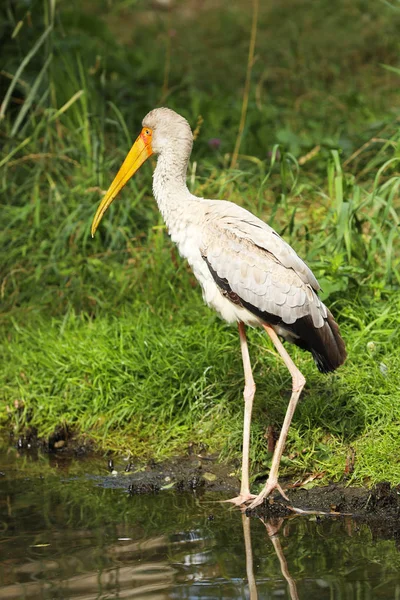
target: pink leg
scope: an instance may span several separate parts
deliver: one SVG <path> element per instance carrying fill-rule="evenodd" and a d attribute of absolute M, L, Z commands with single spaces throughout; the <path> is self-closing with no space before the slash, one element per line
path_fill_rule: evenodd
<path fill-rule="evenodd" d="M 243 438 L 242 461 L 241 487 L 239 496 L 226 501 L 237 505 L 241 505 L 248 501 L 254 499 L 255 495 L 250 494 L 249 485 L 249 455 L 251 418 L 253 402 L 256 388 L 252 373 L 251 365 L 246 336 L 245 327 L 243 321 L 238 324 L 245 380 L 245 387 L 243 392 L 245 405 L 244 416 Z"/>
<path fill-rule="evenodd" d="M 281 432 L 274 453 L 270 473 L 264 489 L 262 491 L 249 506 L 252 509 L 262 503 L 264 499 L 270 495 L 273 490 L 277 489 L 284 498 L 288 499 L 278 482 L 278 471 L 288 432 L 297 403 L 306 381 L 302 374 L 293 362 L 273 328 L 268 325 L 262 325 L 270 337 L 277 350 L 281 356 L 292 377 L 292 393 L 287 410 Z"/>

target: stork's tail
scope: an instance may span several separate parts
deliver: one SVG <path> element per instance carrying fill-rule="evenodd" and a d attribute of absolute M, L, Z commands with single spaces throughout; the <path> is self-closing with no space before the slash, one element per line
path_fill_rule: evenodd
<path fill-rule="evenodd" d="M 311 348 L 311 352 L 319 370 L 324 373 L 333 371 L 343 364 L 347 356 L 344 340 L 342 338 L 337 324 L 329 310 L 328 309 L 327 319 L 324 326 L 318 331 L 322 340 L 322 345 L 325 350 L 321 353 L 319 349 Z"/>
<path fill-rule="evenodd" d="M 319 328 L 315 328 L 310 317 L 306 317 L 298 320 L 292 326 L 292 331 L 300 337 L 292 340 L 298 346 L 311 352 L 318 368 L 323 373 L 327 373 L 335 370 L 344 363 L 347 355 L 344 341 L 340 334 L 339 328 L 330 311 L 327 308 L 327 317 L 323 326 Z"/>

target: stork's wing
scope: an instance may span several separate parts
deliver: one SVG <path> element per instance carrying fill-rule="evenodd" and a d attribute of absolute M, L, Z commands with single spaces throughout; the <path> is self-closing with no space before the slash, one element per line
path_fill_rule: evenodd
<path fill-rule="evenodd" d="M 202 255 L 215 279 L 220 286 L 235 293 L 247 305 L 254 306 L 257 312 L 275 316 L 290 325 L 300 318 L 309 315 L 315 327 L 322 327 L 327 314 L 325 307 L 316 294 L 319 288 L 319 284 L 311 271 L 290 246 L 269 226 L 246 210 L 232 203 L 223 201 L 209 201 L 206 208 L 205 223 L 202 239 Z"/>

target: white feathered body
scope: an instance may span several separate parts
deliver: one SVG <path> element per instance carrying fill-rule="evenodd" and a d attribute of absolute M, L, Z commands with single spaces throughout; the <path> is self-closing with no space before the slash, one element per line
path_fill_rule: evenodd
<path fill-rule="evenodd" d="M 325 307 L 316 294 L 319 286 L 311 271 L 283 239 L 271 228 L 246 210 L 230 202 L 207 200 L 195 200 L 186 204 L 191 211 L 185 224 L 180 218 L 178 223 L 167 223 L 172 240 L 176 243 L 181 255 L 187 259 L 202 288 L 205 302 L 214 309 L 229 323 L 241 321 L 250 326 L 260 326 L 263 320 L 227 298 L 216 283 L 207 264 L 209 264 L 221 279 L 226 279 L 234 293 L 263 312 L 278 315 L 286 324 L 293 324 L 298 318 L 311 314 L 315 327 L 321 327 L 327 314 Z M 255 244 L 254 237 L 258 238 Z"/>
<path fill-rule="evenodd" d="M 190 193 L 186 184 L 186 171 L 192 145 L 192 138 L 189 126 L 185 120 L 167 109 L 158 109 L 157 116 L 162 110 L 166 120 L 170 117 L 175 120 L 176 139 L 167 144 L 166 140 L 171 131 L 159 129 L 158 142 L 160 146 L 157 164 L 153 178 L 153 192 L 172 239 L 176 244 L 181 255 L 187 259 L 202 288 L 204 301 L 229 323 L 241 321 L 250 326 L 260 326 L 264 323 L 271 325 L 280 336 L 312 352 L 320 371 L 334 370 L 345 359 L 345 348 L 337 326 L 330 312 L 318 297 L 319 284 L 311 271 L 290 246 L 268 225 L 245 209 L 231 202 L 198 198 Z M 143 126 L 154 127 L 154 111 L 143 120 Z"/>

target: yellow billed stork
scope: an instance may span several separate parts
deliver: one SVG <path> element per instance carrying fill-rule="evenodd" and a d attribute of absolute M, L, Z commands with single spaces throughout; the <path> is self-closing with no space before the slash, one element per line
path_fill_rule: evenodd
<path fill-rule="evenodd" d="M 91 231 L 93 236 L 106 210 L 126 183 L 150 155 L 157 154 L 158 158 L 153 177 L 153 193 L 172 239 L 176 244 L 181 255 L 187 259 L 202 288 L 204 301 L 229 323 L 238 323 L 245 380 L 244 395 L 244 419 L 241 487 L 239 495 L 230 501 L 238 505 L 249 503 L 250 508 L 257 506 L 276 489 L 287 498 L 278 481 L 278 471 L 292 417 L 305 382 L 305 378 L 291 359 L 280 338 L 311 352 L 318 369 L 324 373 L 332 372 L 346 360 L 345 345 L 332 314 L 318 297 L 319 284 L 309 268 L 289 245 L 268 225 L 247 210 L 229 201 L 205 199 L 194 196 L 189 190 L 186 183 L 187 169 L 193 143 L 193 135 L 187 120 L 169 108 L 158 108 L 147 114 L 142 123 L 143 128 L 100 204 L 93 220 Z M 249 450 L 251 413 L 256 386 L 253 378 L 244 325 L 264 328 L 289 371 L 292 379 L 292 392 L 283 425 L 274 452 L 270 472 L 264 488 L 258 496 L 251 495 L 249 485 Z"/>

